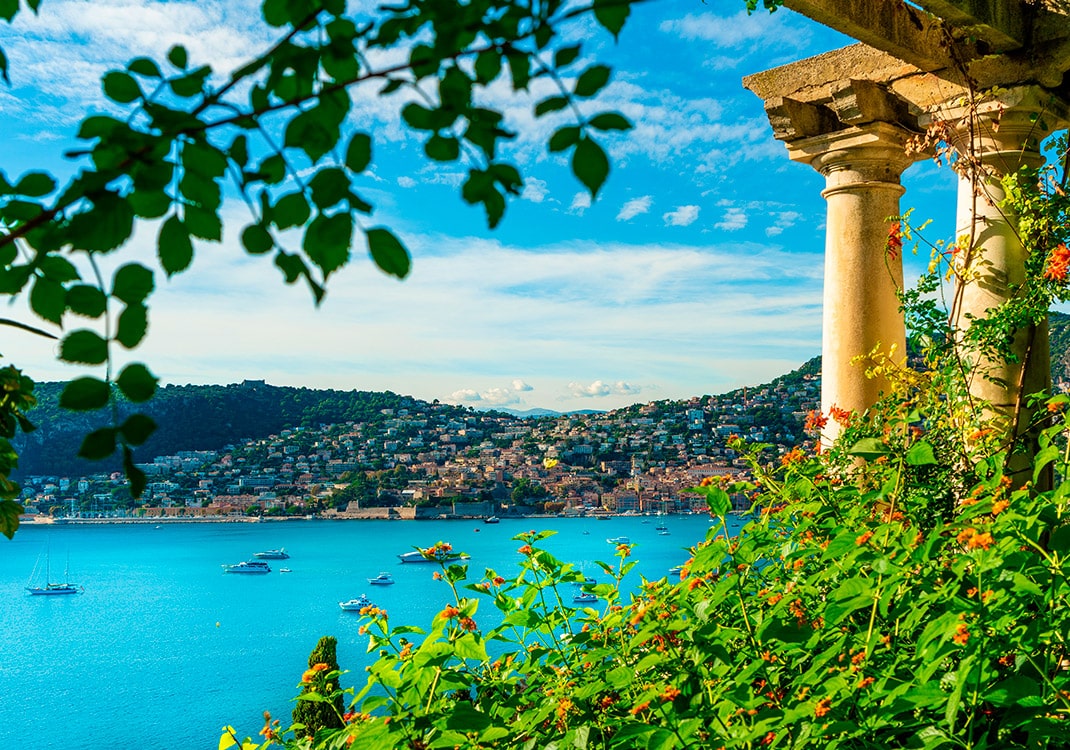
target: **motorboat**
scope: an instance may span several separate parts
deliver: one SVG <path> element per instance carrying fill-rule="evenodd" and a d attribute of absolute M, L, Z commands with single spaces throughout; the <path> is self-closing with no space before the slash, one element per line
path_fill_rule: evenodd
<path fill-rule="evenodd" d="M 496 524 L 500 523 L 500 519 L 496 516 L 490 516 L 484 519 L 484 524 Z"/>
<path fill-rule="evenodd" d="M 678 576 L 682 574 L 684 565 L 672 566 L 668 571 L 670 575 Z"/>
<path fill-rule="evenodd" d="M 351 599 L 345 602 L 339 602 L 339 607 L 344 611 L 354 611 L 359 612 L 367 608 L 375 606 L 364 594 L 357 598 Z"/>
<path fill-rule="evenodd" d="M 466 560 L 470 558 L 468 554 L 440 548 L 434 548 L 434 552 L 426 558 L 422 550 L 415 550 L 410 552 L 399 554 L 398 557 L 402 563 L 420 563 L 449 562 L 459 560 Z"/>
<path fill-rule="evenodd" d="M 280 568 L 279 572 L 282 573 L 291 573 L 293 569 L 287 568 Z"/>
<path fill-rule="evenodd" d="M 599 599 L 595 594 L 588 592 L 582 592 L 574 595 L 573 598 L 573 602 L 584 604 L 595 603 L 599 601 Z"/>
<path fill-rule="evenodd" d="M 607 538 L 607 543 L 617 545 L 626 544 L 630 544 L 630 538 L 626 536 L 619 536 L 615 537 Z"/>
<path fill-rule="evenodd" d="M 579 581 L 574 581 L 572 585 L 579 586 L 596 585 L 597 581 L 594 577 L 586 576 L 583 580 Z"/>
<path fill-rule="evenodd" d="M 389 572 L 380 572 L 376 577 L 366 579 L 370 585 L 391 585 L 395 583 L 395 581 Z"/>
<path fill-rule="evenodd" d="M 267 562 L 254 560 L 244 561 L 235 564 L 225 564 L 222 566 L 225 573 L 250 574 L 266 574 L 272 572 Z"/>
<path fill-rule="evenodd" d="M 277 549 L 273 549 L 254 553 L 254 557 L 260 559 L 289 559 L 290 555 L 281 548 Z"/>
<path fill-rule="evenodd" d="M 663 536 L 670 535 L 670 532 L 667 530 L 661 530 L 663 531 L 659 531 L 658 534 Z"/>

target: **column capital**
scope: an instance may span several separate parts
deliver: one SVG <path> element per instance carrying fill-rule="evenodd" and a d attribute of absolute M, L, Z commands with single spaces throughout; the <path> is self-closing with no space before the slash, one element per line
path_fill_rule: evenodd
<path fill-rule="evenodd" d="M 825 176 L 827 181 L 826 198 L 829 191 L 866 185 L 874 188 L 893 187 L 901 192 L 900 177 L 905 168 L 925 155 L 915 153 L 907 146 L 915 134 L 899 126 L 884 122 L 873 122 L 795 141 L 788 144 L 789 157 L 795 161 L 808 164 Z"/>

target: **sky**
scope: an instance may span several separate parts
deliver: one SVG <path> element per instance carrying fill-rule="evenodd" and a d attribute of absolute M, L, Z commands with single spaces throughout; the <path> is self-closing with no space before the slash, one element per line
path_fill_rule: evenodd
<path fill-rule="evenodd" d="M 278 385 L 390 391 L 480 408 L 606 410 L 640 402 L 713 394 L 772 380 L 820 353 L 824 225 L 823 178 L 808 166 L 790 162 L 783 144 L 774 140 L 760 100 L 741 86 L 743 76 L 842 46 L 852 41 L 787 9 L 747 16 L 743 0 L 656 0 L 636 7 L 618 42 L 587 21 L 565 31 L 566 38 L 585 41 L 583 62 L 605 61 L 614 67 L 613 80 L 587 111 L 619 110 L 636 124 L 631 133 L 601 139 L 612 163 L 609 180 L 593 203 L 568 169 L 567 158 L 547 152 L 545 140 L 560 121 L 532 117 L 532 103 L 547 94 L 536 87 L 528 98 L 510 95 L 503 84 L 488 92 L 520 135 L 505 151 L 525 176 L 525 188 L 496 230 L 488 230 L 481 210 L 463 203 L 458 188 L 467 166 L 428 164 L 420 140 L 400 124 L 400 100 L 358 96 L 354 124 L 372 129 L 375 163 L 361 192 L 376 205 L 373 223 L 392 227 L 413 252 L 413 272 L 402 282 L 378 271 L 358 246 L 350 265 L 330 279 L 326 301 L 317 309 L 305 287 L 284 285 L 269 257 L 243 256 L 236 235 L 249 219 L 243 204 L 230 198 L 224 206 L 228 229 L 222 243 L 200 243 L 192 269 L 167 281 L 159 273 L 147 341 L 133 353 L 166 383 L 230 383 L 252 378 Z M 101 93 L 100 76 L 140 54 L 160 58 L 171 43 L 187 45 L 193 65 L 208 63 L 219 73 L 235 69 L 274 39 L 253 0 L 146 1 L 142 0 L 44 0 L 38 18 L 24 12 L 12 26 L 0 23 L 0 42 L 9 57 L 12 87 L 0 85 L 0 169 L 9 179 L 34 168 L 69 176 L 78 165 L 62 159 L 83 116 L 111 111 Z M 0 355 L 37 380 L 70 379 L 87 371 L 56 361 L 54 343 L 3 329 Z M 917 219 L 952 212 L 955 182 L 949 173 L 922 162 L 907 170 L 902 208 L 915 207 Z M 156 226 L 144 225 L 123 251 L 123 260 L 152 258 Z M 1 315 L 39 324 L 19 298 Z"/>

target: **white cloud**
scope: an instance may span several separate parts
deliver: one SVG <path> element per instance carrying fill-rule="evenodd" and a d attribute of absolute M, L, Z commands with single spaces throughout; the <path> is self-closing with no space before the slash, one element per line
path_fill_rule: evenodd
<path fill-rule="evenodd" d="M 520 379 L 514 379 L 512 382 L 512 389 L 517 392 L 525 392 L 534 390 L 533 386 L 530 385 Z"/>
<path fill-rule="evenodd" d="M 408 189 L 416 186 L 417 182 L 410 177 L 406 176 L 401 176 L 397 178 L 397 183 L 400 187 Z"/>
<path fill-rule="evenodd" d="M 653 202 L 652 196 L 649 195 L 626 201 L 615 218 L 618 221 L 627 221 L 639 215 L 649 212 Z"/>
<path fill-rule="evenodd" d="M 450 394 L 450 400 L 465 403 L 473 403 L 482 401 L 482 397 L 478 391 L 471 389 L 460 389 Z"/>
<path fill-rule="evenodd" d="M 797 49 L 809 43 L 809 35 L 805 30 L 791 29 L 792 33 L 785 33 L 788 20 L 783 13 L 772 14 L 761 12 L 749 14 L 744 9 L 729 17 L 719 16 L 712 12 L 690 13 L 681 18 L 663 20 L 658 27 L 660 31 L 690 41 L 712 42 L 717 47 L 738 48 L 775 37 L 780 48 Z"/>
<path fill-rule="evenodd" d="M 549 193 L 546 181 L 529 176 L 525 180 L 521 198 L 536 203 L 542 203 Z"/>
<path fill-rule="evenodd" d="M 695 205 L 686 205 L 678 207 L 675 211 L 665 213 L 662 218 L 668 226 L 688 226 L 697 220 L 699 213 L 699 206 Z"/>
<path fill-rule="evenodd" d="M 744 209 L 737 207 L 726 208 L 722 221 L 715 224 L 715 228 L 725 231 L 737 231 L 742 229 L 748 225 L 748 217 Z"/>
<path fill-rule="evenodd" d="M 774 219 L 774 223 L 765 229 L 765 234 L 770 237 L 779 236 L 784 230 L 793 226 L 802 218 L 802 214 L 793 210 L 781 211 L 773 213 Z"/>
<path fill-rule="evenodd" d="M 568 211 L 571 214 L 580 215 L 582 216 L 586 209 L 591 206 L 591 198 L 589 193 L 581 191 L 576 193 L 573 198 Z"/>
<path fill-rule="evenodd" d="M 568 390 L 572 396 L 583 398 L 599 398 L 614 395 L 625 395 L 630 396 L 640 394 L 642 387 L 632 385 L 623 381 L 618 381 L 614 383 L 606 383 L 599 379 L 589 384 L 574 382 L 569 383 Z"/>

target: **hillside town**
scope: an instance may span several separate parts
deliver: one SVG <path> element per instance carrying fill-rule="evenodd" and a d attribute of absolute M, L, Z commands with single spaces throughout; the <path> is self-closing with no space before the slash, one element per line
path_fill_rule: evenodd
<path fill-rule="evenodd" d="M 807 412 L 818 407 L 819 372 L 799 370 L 764 386 L 682 401 L 658 401 L 609 412 L 523 418 L 499 412 L 458 412 L 457 408 L 405 398 L 402 408 L 381 410 L 375 420 L 291 428 L 268 436 L 243 440 L 218 451 L 183 451 L 138 465 L 149 477 L 143 497 L 132 498 L 121 473 L 72 476 L 31 475 L 23 478 L 24 520 L 110 520 L 159 518 L 229 520 L 293 517 L 410 519 L 542 514 L 577 515 L 704 512 L 702 497 L 686 492 L 705 477 L 744 473 L 744 461 L 727 444 L 731 435 L 770 445 L 773 453 L 785 453 L 803 441 L 802 424 Z M 746 498 L 737 497 L 737 509 L 745 509 Z"/>

